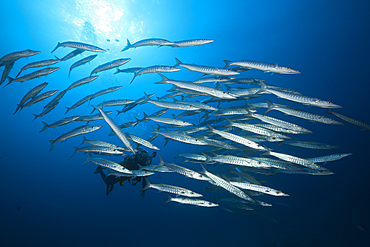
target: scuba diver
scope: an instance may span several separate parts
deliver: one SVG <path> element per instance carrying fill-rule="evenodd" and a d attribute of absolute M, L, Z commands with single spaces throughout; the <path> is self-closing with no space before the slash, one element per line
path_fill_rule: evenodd
<path fill-rule="evenodd" d="M 157 153 L 153 152 L 151 157 L 144 149 L 138 148 L 136 154 L 131 154 L 125 157 L 125 159 L 118 163 L 129 170 L 139 170 L 141 166 L 146 166 L 151 164 L 153 158 L 155 158 Z M 131 184 L 135 186 L 139 182 L 141 181 L 141 177 L 137 177 L 133 179 L 129 176 L 125 177 L 110 176 L 109 174 L 105 174 L 102 167 L 98 166 L 94 173 L 95 174 L 99 173 L 107 186 L 106 191 L 107 196 L 113 189 L 114 184 L 118 183 L 122 186 L 127 179 Z M 144 188 L 146 184 L 145 180 L 143 178 L 142 187 Z M 141 194 L 141 198 L 143 199 L 145 195 L 145 190 Z"/>

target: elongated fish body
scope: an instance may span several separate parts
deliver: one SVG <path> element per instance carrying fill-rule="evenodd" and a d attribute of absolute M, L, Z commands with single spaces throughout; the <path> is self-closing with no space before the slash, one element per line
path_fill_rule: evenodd
<path fill-rule="evenodd" d="M 185 93 L 178 91 L 174 92 L 173 92 L 160 97 L 158 98 L 161 100 L 171 98 L 173 98 L 177 96 L 183 95 Z"/>
<path fill-rule="evenodd" d="M 260 79 L 254 78 L 234 78 L 234 79 L 224 82 L 220 83 L 220 85 L 235 84 L 255 84 L 259 81 L 265 81 Z"/>
<path fill-rule="evenodd" d="M 23 67 L 22 68 L 16 76 L 17 78 L 21 72 L 27 69 L 34 68 L 49 66 L 57 63 L 61 61 L 60 59 L 56 58 L 57 59 L 52 59 L 39 61 L 30 63 L 26 65 Z"/>
<path fill-rule="evenodd" d="M 153 188 L 158 190 L 161 191 L 178 195 L 190 197 L 202 197 L 202 195 L 194 192 L 188 189 L 180 187 L 170 185 L 162 184 L 151 184 L 147 178 L 143 178 L 146 180 L 146 186 L 140 191 L 144 191 L 150 188 Z"/>
<path fill-rule="evenodd" d="M 333 114 L 339 118 L 343 120 L 359 127 L 368 130 L 370 130 L 370 124 L 364 122 L 360 120 L 347 116 L 344 115 L 333 111 L 330 109 L 328 109 L 326 113 Z"/>
<path fill-rule="evenodd" d="M 72 51 L 62 58 L 61 57 L 61 61 L 66 61 L 80 54 L 86 50 L 78 49 L 76 49 Z"/>
<path fill-rule="evenodd" d="M 211 116 L 231 115 L 245 115 L 250 113 L 252 112 L 248 109 L 244 108 L 229 108 L 227 109 L 220 109 L 209 114 Z"/>
<path fill-rule="evenodd" d="M 115 71 L 114 74 L 123 73 L 135 73 L 142 69 L 142 67 L 131 67 L 133 68 L 122 69 L 122 70 L 118 68 L 117 69 L 116 73 Z"/>
<path fill-rule="evenodd" d="M 205 207 L 216 207 L 220 205 L 207 201 L 198 199 L 194 199 L 181 197 L 176 197 L 174 198 L 170 196 L 167 193 L 168 199 L 165 203 L 164 201 L 164 204 L 174 201 L 172 202 L 177 202 L 182 204 L 186 204 L 198 206 Z"/>
<path fill-rule="evenodd" d="M 133 175 L 133 176 L 138 177 L 144 177 L 149 176 L 154 174 L 155 173 L 151 171 L 139 170 L 133 170 L 131 171 Z"/>
<path fill-rule="evenodd" d="M 73 69 L 77 67 L 81 66 L 91 61 L 98 56 L 96 55 L 91 55 L 89 56 L 79 60 L 72 64 L 69 70 L 69 73 L 68 75 L 69 77 L 72 70 Z"/>
<path fill-rule="evenodd" d="M 202 45 L 214 42 L 214 40 L 206 39 L 193 39 L 189 40 L 177 41 L 173 42 L 174 43 L 168 46 L 177 47 L 188 47 Z"/>
<path fill-rule="evenodd" d="M 147 102 L 157 105 L 157 106 L 166 108 L 179 110 L 183 110 L 192 111 L 197 110 L 200 108 L 190 105 L 184 104 L 172 102 L 159 101 L 151 100 L 147 100 Z"/>
<path fill-rule="evenodd" d="M 13 61 L 11 61 L 5 65 L 5 69 L 3 71 L 1 78 L 0 85 L 3 84 L 3 83 L 6 79 L 7 78 L 9 77 L 9 74 L 14 65 L 15 62 Z"/>
<path fill-rule="evenodd" d="M 101 90 L 96 93 L 91 95 L 91 99 L 98 97 L 102 95 L 110 93 L 118 90 L 122 88 L 124 86 L 114 86 L 116 87 L 112 87 L 105 89 Z"/>
<path fill-rule="evenodd" d="M 161 117 L 155 117 L 157 116 L 150 117 L 145 114 L 144 115 L 147 120 L 150 120 L 161 123 L 169 124 L 181 126 L 190 126 L 194 124 L 187 122 L 184 121 L 171 118 Z"/>
<path fill-rule="evenodd" d="M 223 76 L 209 76 L 211 77 L 207 77 L 201 78 L 197 80 L 193 81 L 193 83 L 201 83 L 218 82 L 216 83 L 224 82 L 235 79 L 235 77 Z"/>
<path fill-rule="evenodd" d="M 137 73 L 136 71 L 135 74 L 133 78 L 130 83 L 131 84 L 136 77 L 144 74 L 151 73 L 157 73 L 170 72 L 174 72 L 182 70 L 180 68 L 176 68 L 171 66 L 150 66 L 148 67 L 140 69 Z"/>
<path fill-rule="evenodd" d="M 230 144 L 221 141 L 208 138 L 204 137 L 202 138 L 198 137 L 196 138 L 210 146 L 219 147 L 223 149 L 232 150 L 238 150 L 238 149 Z"/>
<path fill-rule="evenodd" d="M 275 125 L 269 124 L 253 124 L 256 126 L 271 130 L 275 132 L 277 132 L 289 134 L 302 134 L 302 132 L 289 129 L 286 129 Z"/>
<path fill-rule="evenodd" d="M 200 102 L 194 101 L 175 101 L 178 103 L 192 105 L 199 108 L 200 109 L 202 109 L 210 111 L 215 111 L 219 109 L 216 108 L 211 106 Z"/>
<path fill-rule="evenodd" d="M 260 185 L 258 185 L 246 182 L 230 182 L 231 184 L 240 188 L 243 189 L 254 191 L 270 195 L 275 196 L 289 196 L 289 195 L 282 192 L 283 191 L 278 190 L 268 187 Z"/>
<path fill-rule="evenodd" d="M 105 147 L 95 146 L 86 146 L 79 148 L 75 147 L 75 151 L 72 155 L 71 157 L 73 157 L 77 152 L 82 151 L 80 152 L 91 153 L 101 155 L 117 156 L 121 156 L 125 155 L 123 152 L 115 149 Z"/>
<path fill-rule="evenodd" d="M 247 60 L 231 62 L 226 60 L 223 61 L 226 63 L 226 67 L 233 65 L 236 65 L 253 69 L 261 70 L 267 72 L 283 74 L 300 74 L 300 72 L 296 70 L 292 69 L 288 67 L 277 65 L 279 64 L 274 64 L 262 62 L 253 61 Z"/>
<path fill-rule="evenodd" d="M 44 76 L 45 76 L 54 72 L 58 70 L 60 68 L 56 68 L 50 67 L 51 68 L 46 68 L 39 70 L 36 71 L 23 76 L 16 79 L 14 79 L 8 76 L 9 81 L 7 85 L 6 83 L 6 86 L 10 84 L 10 83 L 17 82 L 22 82 L 30 80 Z"/>
<path fill-rule="evenodd" d="M 58 92 L 58 90 L 52 90 L 47 92 L 46 92 L 39 95 L 35 97 L 34 97 L 29 101 L 25 104 L 23 106 L 21 109 L 21 110 L 25 107 L 27 107 L 39 102 L 48 98 L 52 96 Z"/>
<path fill-rule="evenodd" d="M 230 155 L 217 155 L 213 157 L 208 157 L 209 160 L 216 161 L 216 162 L 229 164 L 241 166 L 245 166 L 259 168 L 270 168 L 271 166 L 267 164 L 248 158 L 239 157 Z"/>
<path fill-rule="evenodd" d="M 277 126 L 287 129 L 289 129 L 300 132 L 301 133 L 311 133 L 313 132 L 309 130 L 295 124 L 291 123 L 278 119 L 274 118 L 264 115 L 253 113 L 251 116 L 260 120 L 267 123 Z"/>
<path fill-rule="evenodd" d="M 100 76 L 91 76 L 84 78 L 77 81 L 71 84 L 67 89 L 68 90 L 70 90 L 77 87 L 81 86 L 90 82 L 98 78 Z"/>
<path fill-rule="evenodd" d="M 16 110 L 13 115 L 18 111 L 18 110 L 23 108 L 25 103 L 29 100 L 33 98 L 34 97 L 45 88 L 48 84 L 49 83 L 45 82 L 43 83 L 38 85 L 25 94 L 24 96 L 21 100 L 19 104 L 17 104 L 17 106 Z"/>
<path fill-rule="evenodd" d="M 87 122 L 99 120 L 103 119 L 103 117 L 99 112 L 98 114 L 92 115 L 81 116 L 77 119 L 74 121 L 83 121 Z M 112 113 L 114 111 L 107 111 L 106 114 L 108 115 Z"/>
<path fill-rule="evenodd" d="M 197 172 L 184 167 L 173 164 L 169 164 L 165 163 L 164 166 L 165 166 L 171 170 L 187 177 L 194 179 L 207 181 L 210 180 L 209 178 Z"/>
<path fill-rule="evenodd" d="M 65 107 L 67 110 L 65 114 L 69 112 L 69 111 L 78 107 L 90 100 L 91 100 L 92 96 L 93 95 L 88 95 L 86 96 L 80 100 L 78 101 L 70 107 Z"/>
<path fill-rule="evenodd" d="M 292 162 L 292 163 L 307 167 L 312 169 L 319 170 L 326 170 L 326 169 L 312 162 L 305 159 L 290 155 L 286 154 L 269 151 L 268 154 L 276 157 L 280 159 L 284 160 L 288 162 Z"/>
<path fill-rule="evenodd" d="M 156 84 L 162 84 L 167 83 L 172 84 L 178 87 L 192 90 L 198 92 L 203 93 L 214 96 L 215 97 L 223 99 L 236 99 L 237 95 L 232 94 L 232 93 L 220 90 L 214 88 L 201 85 L 189 82 L 181 81 L 170 80 L 162 75 L 161 74 L 162 79 L 163 80 L 155 83 Z"/>
<path fill-rule="evenodd" d="M 286 161 L 273 159 L 261 157 L 251 157 L 251 159 L 262 162 L 269 165 L 269 166 L 277 169 L 288 170 L 298 171 L 302 171 L 303 169 L 299 167 L 298 166 Z"/>
<path fill-rule="evenodd" d="M 135 135 L 128 133 L 129 139 L 130 139 L 135 142 L 148 148 L 155 150 L 160 150 L 160 149 L 148 141 Z"/>
<path fill-rule="evenodd" d="M 132 174 L 133 174 L 132 171 L 131 171 L 127 169 L 121 165 L 115 162 L 108 160 L 100 158 L 92 158 L 88 160 L 93 163 L 107 168 L 108 168 L 121 173 Z"/>
<path fill-rule="evenodd" d="M 293 141 L 285 141 L 279 144 L 278 146 L 285 144 L 292 145 L 290 146 L 295 146 L 304 148 L 313 149 L 333 149 L 338 148 L 340 147 L 329 144 L 317 142 L 313 142 L 301 141 L 291 140 Z"/>
<path fill-rule="evenodd" d="M 84 134 L 92 132 L 97 130 L 101 128 L 103 126 L 94 126 L 82 125 L 64 134 L 63 134 L 56 139 L 54 140 L 50 140 L 51 146 L 49 151 L 51 151 L 56 143 L 59 142 L 60 142 L 75 136 Z"/>
<path fill-rule="evenodd" d="M 52 110 L 56 108 L 55 107 L 60 103 L 58 102 L 54 102 L 49 108 L 45 108 L 39 115 L 35 114 L 32 114 L 36 117 L 32 120 L 38 119 L 36 118 L 42 117 L 47 114 Z"/>
<path fill-rule="evenodd" d="M 147 39 L 141 40 L 131 45 L 131 44 L 127 38 L 127 43 L 125 47 L 121 50 L 121 52 L 127 50 L 131 48 L 135 48 L 143 46 L 158 46 L 173 45 L 174 43 L 164 39 L 152 38 L 151 39 Z"/>
<path fill-rule="evenodd" d="M 225 189 L 226 190 L 242 199 L 253 202 L 255 201 L 251 198 L 241 190 L 228 182 L 225 180 L 209 172 L 205 169 L 203 165 L 201 165 L 203 170 L 204 174 L 214 182 L 214 184 Z"/>
<path fill-rule="evenodd" d="M 72 117 L 67 117 L 57 121 L 51 124 L 48 124 L 43 121 L 40 121 L 43 123 L 43 127 L 39 133 L 43 132 L 44 131 L 49 128 L 53 128 L 65 125 L 74 121 L 80 117 L 78 116 L 70 116 Z"/>
<path fill-rule="evenodd" d="M 326 117 L 321 115 L 308 112 L 296 109 L 289 107 L 282 107 L 274 105 L 270 102 L 268 102 L 269 106 L 265 113 L 274 109 L 289 115 L 304 119 L 311 121 L 327 124 L 338 125 L 343 125 L 343 123 L 337 121 L 331 118 Z"/>
<path fill-rule="evenodd" d="M 110 62 L 100 65 L 93 70 L 90 74 L 90 77 L 93 74 L 103 71 L 115 68 L 123 65 L 131 60 L 130 58 L 126 58 L 124 59 L 120 59 L 114 60 Z"/>
<path fill-rule="evenodd" d="M 40 51 L 35 51 L 28 49 L 26 50 L 10 53 L 8 54 L 3 56 L 0 60 L 0 66 L 4 66 L 5 65 L 9 62 L 14 62 L 19 59 L 21 58 L 28 57 L 36 55 L 40 53 Z"/>
<path fill-rule="evenodd" d="M 155 130 L 154 132 L 150 132 L 152 133 L 159 134 L 164 136 L 173 140 L 179 141 L 185 143 L 197 145 L 208 145 L 207 143 L 197 138 L 194 138 L 186 134 L 184 134 L 172 131 L 161 131 Z"/>
<path fill-rule="evenodd" d="M 189 70 L 199 72 L 204 74 L 219 75 L 223 75 L 227 76 L 232 75 L 236 75 L 240 74 L 240 73 L 228 70 L 210 66 L 197 65 L 193 64 L 187 64 L 181 63 L 181 61 L 176 58 L 175 58 L 177 63 L 176 64 L 174 67 L 180 66 L 189 69 Z"/>
<path fill-rule="evenodd" d="M 260 83 L 261 87 L 260 92 L 266 91 L 271 93 L 279 97 L 279 98 L 283 98 L 291 101 L 301 103 L 301 104 L 315 106 L 323 108 L 342 108 L 342 107 L 333 103 L 329 101 L 325 101 L 320 99 L 301 95 L 299 94 L 293 93 L 277 90 L 271 88 L 267 88 L 265 83 L 261 82 Z"/>
<path fill-rule="evenodd" d="M 237 89 L 231 88 L 228 91 L 236 95 L 238 95 L 238 97 L 247 96 L 251 96 L 259 94 L 259 95 L 263 94 L 267 94 L 269 92 L 260 92 L 260 88 L 256 88 L 258 87 L 254 88 L 242 89 Z"/>
<path fill-rule="evenodd" d="M 277 133 L 271 130 L 256 126 L 251 124 L 243 123 L 235 123 L 231 121 L 228 119 L 226 119 L 229 123 L 230 124 L 226 126 L 231 126 L 239 128 L 253 133 L 261 135 L 268 136 L 276 137 L 286 139 L 291 139 L 291 138 L 285 135 Z"/>
<path fill-rule="evenodd" d="M 260 142 L 280 142 L 284 141 L 284 139 L 275 137 L 259 135 L 247 135 L 247 138 L 252 141 L 259 143 Z"/>
<path fill-rule="evenodd" d="M 77 49 L 86 51 L 97 52 L 105 52 L 107 51 L 96 46 L 84 43 L 78 42 L 69 41 L 65 42 L 61 42 L 63 43 L 58 42 L 57 46 L 50 52 L 53 53 L 57 48 L 62 47 L 68 47 Z"/>
<path fill-rule="evenodd" d="M 109 143 L 101 141 L 95 140 L 87 140 L 84 136 L 83 138 L 83 142 L 79 145 L 81 145 L 85 143 L 87 143 L 95 146 L 104 147 L 112 149 L 121 150 L 121 151 L 123 150 L 127 150 L 114 144 Z"/>
<path fill-rule="evenodd" d="M 261 145 L 246 138 L 230 133 L 223 131 L 217 130 L 208 125 L 210 131 L 223 137 L 230 140 L 241 144 L 256 150 L 262 151 L 266 151 L 267 149 Z"/>
<path fill-rule="evenodd" d="M 48 104 L 43 107 L 45 109 L 50 107 L 57 102 L 59 102 L 62 97 L 66 94 L 67 90 L 62 90 L 64 91 L 60 91 L 58 95 L 55 95 L 57 96 L 53 98 Z"/>
<path fill-rule="evenodd" d="M 315 163 L 319 163 L 333 161 L 341 159 L 350 155 L 352 155 L 352 153 L 343 153 L 339 154 L 334 154 L 318 157 L 311 158 L 307 158 L 305 159 Z"/>
<path fill-rule="evenodd" d="M 200 154 L 186 153 L 180 153 L 178 150 L 178 156 L 175 157 L 175 159 L 181 157 L 186 159 L 190 159 L 199 161 L 203 161 L 203 162 L 207 160 L 206 156 Z"/>
<path fill-rule="evenodd" d="M 105 121 L 111 128 L 118 137 L 127 148 L 134 154 L 136 153 L 131 144 L 124 133 L 121 129 L 102 109 L 102 107 L 98 107 L 93 105 L 91 105 L 95 108 L 101 113 Z"/>

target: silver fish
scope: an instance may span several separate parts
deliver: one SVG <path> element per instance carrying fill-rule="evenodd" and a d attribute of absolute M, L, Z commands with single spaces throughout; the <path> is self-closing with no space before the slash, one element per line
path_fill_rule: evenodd
<path fill-rule="evenodd" d="M 134 72 L 134 76 L 130 83 L 131 84 L 137 76 L 138 76 L 149 73 L 155 73 L 170 72 L 174 72 L 182 70 L 180 68 L 176 68 L 171 66 L 148 66 L 150 67 L 143 68 L 136 72 Z"/>
<path fill-rule="evenodd" d="M 183 204 L 187 204 L 192 205 L 204 207 L 215 207 L 219 206 L 219 205 L 208 201 L 196 199 L 187 198 L 179 197 L 174 198 L 170 196 L 167 193 L 168 198 L 166 202 L 163 203 L 165 204 L 173 201 L 176 202 Z"/>
<path fill-rule="evenodd" d="M 283 74 L 300 74 L 300 72 L 296 70 L 289 68 L 290 67 L 281 66 L 277 64 L 273 64 L 269 63 L 246 60 L 231 62 L 232 61 L 223 60 L 226 64 L 225 68 L 226 67 L 233 65 L 237 65 L 253 69 L 261 70 L 267 72 Z"/>
<path fill-rule="evenodd" d="M 133 172 L 129 170 L 117 163 L 112 161 L 100 158 L 90 158 L 89 161 L 101 166 L 103 166 L 105 167 L 121 173 L 132 174 L 133 174 Z"/>
<path fill-rule="evenodd" d="M 169 45 L 169 46 L 176 47 L 188 47 L 202 45 L 214 42 L 214 40 L 206 39 L 193 39 L 189 40 L 179 41 L 172 42 L 174 43 Z"/>
<path fill-rule="evenodd" d="M 22 68 L 16 76 L 17 77 L 19 76 L 21 72 L 27 69 L 31 68 L 35 68 L 49 66 L 57 63 L 61 61 L 59 58 L 54 59 L 45 60 L 34 62 L 27 64 L 24 66 Z"/>
<path fill-rule="evenodd" d="M 68 90 L 70 90 L 77 87 L 88 83 L 98 78 L 100 76 L 90 76 L 85 78 L 84 78 L 77 81 L 71 84 L 67 89 Z"/>
<path fill-rule="evenodd" d="M 6 86 L 14 82 L 22 82 L 34 79 L 40 77 L 45 76 L 54 72 L 58 70 L 60 68 L 56 68 L 50 67 L 51 68 L 46 68 L 38 70 L 15 79 L 8 76 L 8 80 L 9 80 L 8 84 L 4 85 Z"/>
<path fill-rule="evenodd" d="M 25 104 L 23 106 L 20 110 L 21 110 L 25 107 L 31 106 L 32 105 L 52 96 L 59 91 L 57 90 L 52 90 L 47 92 L 46 92 L 39 95 L 33 98 Z"/>
<path fill-rule="evenodd" d="M 121 66 L 125 64 L 131 60 L 130 58 L 127 58 L 123 59 L 117 59 L 107 63 L 100 65 L 93 70 L 90 74 L 90 77 L 93 74 L 103 71 L 115 68 Z"/>
<path fill-rule="evenodd" d="M 96 46 L 84 43 L 78 42 L 69 41 L 65 42 L 61 42 L 63 43 L 58 42 L 57 46 L 50 52 L 53 53 L 57 48 L 62 47 L 66 47 L 75 48 L 81 50 L 95 52 L 105 52 L 107 51 Z"/>
<path fill-rule="evenodd" d="M 91 61 L 98 56 L 96 55 L 91 55 L 89 56 L 84 58 L 77 61 L 70 66 L 68 77 L 70 77 L 70 74 L 72 70 L 73 69 L 77 67 L 81 66 Z"/>
<path fill-rule="evenodd" d="M 49 83 L 45 82 L 37 86 L 32 89 L 27 93 L 24 96 L 21 100 L 19 104 L 17 104 L 17 107 L 13 115 L 20 109 L 21 110 L 26 102 L 34 97 L 45 88 L 48 84 Z"/>
<path fill-rule="evenodd" d="M 146 186 L 140 191 L 144 191 L 150 188 L 153 188 L 158 190 L 161 191 L 178 195 L 182 196 L 193 197 L 202 197 L 202 195 L 194 192 L 188 189 L 183 188 L 175 186 L 163 184 L 151 184 L 147 178 L 144 178 L 146 182 Z"/>
<path fill-rule="evenodd" d="M 333 114 L 339 118 L 343 120 L 359 127 L 368 130 L 370 130 L 370 124 L 366 123 L 362 121 L 345 115 L 335 112 L 330 109 L 328 109 L 326 113 Z"/>
<path fill-rule="evenodd" d="M 174 43 L 164 39 L 154 38 L 150 38 L 152 39 L 147 39 L 141 40 L 131 45 L 131 44 L 127 38 L 127 43 L 125 47 L 121 50 L 121 52 L 127 50 L 131 48 L 135 48 L 143 46 L 159 46 L 170 45 L 174 44 Z"/>
<path fill-rule="evenodd" d="M 21 58 L 28 57 L 36 55 L 40 53 L 40 51 L 35 51 L 28 49 L 26 50 L 10 53 L 8 54 L 3 56 L 0 60 L 0 66 L 3 66 L 7 64 L 7 63 L 12 61 L 13 62 Z"/>
<path fill-rule="evenodd" d="M 41 121 L 43 125 L 43 128 L 38 132 L 40 133 L 44 131 L 49 128 L 54 128 L 60 126 L 65 125 L 74 121 L 80 117 L 78 116 L 70 116 L 72 117 L 67 117 L 57 121 L 51 124 L 48 124 L 43 121 Z"/>
<path fill-rule="evenodd" d="M 232 75 L 236 75 L 240 74 L 240 73 L 232 71 L 225 69 L 209 66 L 198 65 L 192 64 L 187 64 L 183 63 L 179 60 L 176 57 L 176 64 L 173 66 L 175 67 L 179 66 L 184 67 L 192 71 L 194 71 L 199 72 L 204 74 L 219 75 L 227 75 L 225 76 Z"/>

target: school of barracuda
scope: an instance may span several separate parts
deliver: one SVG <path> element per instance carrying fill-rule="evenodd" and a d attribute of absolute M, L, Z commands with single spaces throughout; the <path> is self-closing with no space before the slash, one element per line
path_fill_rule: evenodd
<path fill-rule="evenodd" d="M 69 116 L 48 124 L 42 121 L 43 127 L 40 132 L 77 121 L 88 122 L 50 141 L 50 152 L 57 143 L 72 137 L 89 133 L 109 126 L 112 130 L 111 134 L 122 141 L 123 146 L 118 146 L 102 140 L 89 140 L 84 137 L 83 144 L 90 144 L 75 149 L 74 155 L 78 152 L 89 153 L 90 157 L 85 163 L 91 162 L 109 170 L 111 176 L 144 176 L 147 183 L 146 189 L 151 188 L 173 194 L 165 203 L 174 202 L 205 207 L 221 207 L 230 212 L 251 213 L 265 217 L 260 208 L 272 206 L 268 201 L 268 196 L 289 196 L 287 191 L 283 192 L 268 185 L 261 185 L 267 181 L 257 179 L 250 174 L 274 175 L 278 173 L 318 175 L 330 175 L 334 173 L 323 166 L 328 162 L 340 159 L 352 154 L 348 153 L 336 153 L 318 157 L 302 158 L 292 154 L 277 152 L 270 147 L 269 142 L 295 146 L 307 149 L 334 149 L 339 147 L 330 144 L 315 142 L 294 140 L 295 136 L 302 134 L 312 134 L 310 130 L 293 123 L 265 115 L 270 111 L 276 110 L 292 116 L 319 123 L 339 125 L 344 124 L 330 117 L 316 114 L 293 108 L 287 105 L 276 104 L 267 100 L 255 103 L 248 101 L 267 94 L 271 94 L 283 99 L 311 106 L 327 108 L 327 113 L 332 114 L 342 120 L 370 131 L 370 125 L 354 118 L 337 113 L 331 109 L 342 107 L 329 101 L 306 96 L 293 90 L 272 85 L 262 79 L 237 77 L 246 71 L 253 69 L 271 73 L 290 74 L 300 74 L 299 71 L 277 64 L 245 60 L 239 61 L 224 60 L 226 64 L 223 68 L 181 62 L 177 57 L 175 66 L 157 66 L 126 68 L 118 68 L 130 62 L 131 58 L 119 58 L 92 69 L 90 75 L 73 83 L 63 91 L 52 90 L 41 93 L 48 84 L 47 82 L 38 85 L 25 94 L 16 107 L 14 114 L 32 105 L 55 96 L 34 119 L 40 118 L 56 108 L 61 98 L 72 89 L 90 83 L 98 78 L 97 73 L 116 68 L 116 73 L 134 73 L 133 79 L 125 84 L 128 88 L 136 77 L 149 73 L 158 73 L 162 79 L 154 84 L 170 84 L 169 93 L 153 99 L 154 94 L 147 94 L 143 91 L 143 97 L 138 99 L 103 100 L 99 105 L 92 105 L 92 112 L 85 116 Z M 25 50 L 4 55 L 0 60 L 0 67 L 4 66 L 0 86 L 8 79 L 7 87 L 11 83 L 28 81 L 56 72 L 59 67 L 48 67 L 70 59 L 84 52 L 102 53 L 107 51 L 91 44 L 70 41 L 57 44 L 52 53 L 61 46 L 74 49 L 64 57 L 28 63 L 18 72 L 15 78 L 9 76 L 16 60 L 37 55 L 40 51 Z M 166 141 L 164 146 L 170 141 L 182 142 L 187 144 L 205 146 L 197 153 L 183 153 L 179 151 L 177 158 L 183 158 L 182 164 L 166 163 L 159 154 L 160 163 L 142 167 L 137 171 L 130 171 L 117 163 L 106 158 L 91 158 L 91 154 L 97 155 L 118 156 L 136 152 L 133 144 L 155 150 L 162 150 L 151 143 L 160 134 Z M 203 197 L 201 193 L 172 185 L 150 183 L 147 176 L 162 172 L 177 173 L 205 184 L 209 183 L 213 186 L 205 189 L 212 192 L 222 190 L 228 192 L 229 196 L 214 196 L 212 201 L 189 198 L 187 197 Z M 123 106 L 122 110 L 117 110 L 117 116 L 138 106 L 149 103 L 153 104 L 163 109 L 148 115 L 145 111 L 144 118 L 118 125 L 112 117 L 111 112 L 102 108 Z M 158 46 L 189 47 L 212 43 L 215 40 L 199 39 L 172 42 L 162 39 L 145 39 L 132 44 L 127 40 L 127 44 L 122 51 L 145 46 Z M 121 130 L 147 122 L 156 123 L 157 128 L 153 126 L 152 137 L 148 140 Z M 175 72 L 184 69 L 203 75 L 197 81 L 187 81 L 170 79 L 160 73 Z M 84 96 L 71 106 L 65 106 L 68 112 L 97 97 L 116 91 L 125 86 L 117 86 L 104 89 L 93 94 Z M 95 53 L 77 61 L 70 66 L 68 78 L 72 71 L 96 58 Z M 199 115 L 200 119 L 199 123 L 184 121 L 181 117 Z M 229 103 L 234 101 L 239 102 L 239 106 L 228 108 L 221 107 L 221 103 Z M 200 164 L 202 171 L 186 168 L 187 163 Z M 92 126 L 88 123 L 103 119 L 107 125 Z M 161 117 L 169 110 L 180 112 L 172 117 Z M 26 70 L 47 67 L 30 73 L 24 74 Z M 267 108 L 265 112 L 256 113 L 259 108 Z M 266 202 L 257 200 L 259 197 L 266 198 Z M 213 83 L 205 87 L 204 83 Z M 224 168 L 223 173 L 217 168 Z M 91 115 L 97 110 L 97 114 Z"/>

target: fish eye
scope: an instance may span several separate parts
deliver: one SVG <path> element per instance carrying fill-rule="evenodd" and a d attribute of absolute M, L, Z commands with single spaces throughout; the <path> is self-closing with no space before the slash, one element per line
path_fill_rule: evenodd
<path fill-rule="evenodd" d="M 331 104 L 331 102 L 329 100 L 327 103 Z"/>

